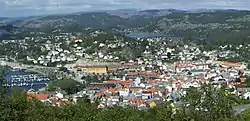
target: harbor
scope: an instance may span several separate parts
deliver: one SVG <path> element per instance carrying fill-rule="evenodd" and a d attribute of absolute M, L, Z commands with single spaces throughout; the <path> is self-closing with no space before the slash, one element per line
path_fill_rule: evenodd
<path fill-rule="evenodd" d="M 41 74 L 36 73 L 32 72 L 26 72 L 23 70 L 13 70 L 10 72 L 6 73 L 5 78 L 3 81 L 2 85 L 10 90 L 15 89 L 20 89 L 26 91 L 31 90 L 29 89 L 38 90 L 46 86 L 51 80 L 47 77 Z"/>

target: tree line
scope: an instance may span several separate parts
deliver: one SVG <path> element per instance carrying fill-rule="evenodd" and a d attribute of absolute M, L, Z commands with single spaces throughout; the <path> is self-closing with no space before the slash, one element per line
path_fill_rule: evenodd
<path fill-rule="evenodd" d="M 132 107 L 123 108 L 123 107 L 116 106 L 108 108 L 100 109 L 97 108 L 98 103 L 91 104 L 88 102 L 83 100 L 78 102 L 75 104 L 71 104 L 58 107 L 48 105 L 36 100 L 31 100 L 27 99 L 27 95 L 23 93 L 13 93 L 13 96 L 9 97 L 10 96 L 1 95 L 0 102 L 0 115 L 0 120 L 3 121 L 202 121 L 236 121 L 247 121 L 250 117 L 250 110 L 243 111 L 242 113 L 237 113 L 234 107 L 241 103 L 234 96 L 226 92 L 224 87 L 220 88 L 215 88 L 210 85 L 206 85 L 199 88 L 192 88 L 188 89 L 187 95 L 182 99 L 181 98 L 181 103 L 177 105 L 170 102 L 163 103 L 153 108 L 146 110 L 139 110 Z"/>

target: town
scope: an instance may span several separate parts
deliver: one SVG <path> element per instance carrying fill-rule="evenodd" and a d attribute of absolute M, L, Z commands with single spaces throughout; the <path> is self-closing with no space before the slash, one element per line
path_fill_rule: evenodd
<path fill-rule="evenodd" d="M 250 19 L 249 2 L 243 0 L 239 1 L 181 1 L 119 1 L 115 0 L 109 1 L 58 1 L 50 0 L 45 1 L 31 0 L 0 1 L 0 115 L 0 121 L 250 121 L 250 43 L 249 39 Z M 179 9 L 188 7 L 190 9 Z"/>
<path fill-rule="evenodd" d="M 23 40 L 10 40 L 2 41 L 2 46 L 5 46 L 6 44 L 15 45 L 20 48 L 30 48 L 27 42 L 34 41 L 38 41 L 35 46 L 42 51 L 42 55 L 34 54 L 27 55 L 24 59 L 12 57 L 7 55 L 2 56 L 1 66 L 12 66 L 12 71 L 8 72 L 2 85 L 8 89 L 19 88 L 26 91 L 27 94 L 47 104 L 58 106 L 69 103 L 76 103 L 80 100 L 87 100 L 91 103 L 99 102 L 98 108 L 118 106 L 126 107 L 131 106 L 140 110 L 152 108 L 160 104 L 167 102 L 171 102 L 178 103 L 182 97 L 187 94 L 187 89 L 191 87 L 199 87 L 204 84 L 211 84 L 217 87 L 226 86 L 230 93 L 244 100 L 250 100 L 250 94 L 247 81 L 250 74 L 247 63 L 225 61 L 231 57 L 239 57 L 238 51 L 233 51 L 233 45 L 220 45 L 217 50 L 206 51 L 202 46 L 191 43 L 184 44 L 181 39 L 175 40 L 158 36 L 144 38 L 140 37 L 136 37 L 133 41 L 146 42 L 145 49 L 138 55 L 142 56 L 125 60 L 122 60 L 122 53 L 105 52 L 103 48 L 109 48 L 114 49 L 135 43 L 130 43 L 124 40 L 124 38 L 114 36 L 117 40 L 100 42 L 103 40 L 93 41 L 90 45 L 94 46 L 99 49 L 93 53 L 87 51 L 91 46 L 86 47 L 86 38 L 78 39 L 83 35 L 78 33 L 79 36 L 74 36 L 70 33 L 63 33 L 59 36 L 39 37 L 27 37 Z M 55 89 L 48 89 L 48 85 L 56 79 L 70 78 L 79 84 L 76 87 L 80 85 L 85 85 L 85 88 L 77 89 L 74 93 L 69 94 L 59 87 L 55 87 Z M 106 33 L 102 31 L 95 31 L 88 34 L 94 38 Z M 235 50 L 247 49 L 250 45 L 240 45 L 235 47 Z M 38 46 L 41 41 L 47 41 L 42 46 Z M 90 80 L 86 77 L 95 78 L 95 80 Z M 55 42 L 51 43 L 50 39 L 55 39 Z M 52 74 L 56 78 L 51 78 Z M 61 39 L 66 41 L 59 41 Z"/>

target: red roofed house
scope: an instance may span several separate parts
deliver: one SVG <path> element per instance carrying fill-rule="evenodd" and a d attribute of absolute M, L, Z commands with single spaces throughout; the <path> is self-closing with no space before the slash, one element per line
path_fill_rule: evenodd
<path fill-rule="evenodd" d="M 52 97 L 52 94 L 28 94 L 28 99 L 32 99 L 33 98 L 40 101 L 45 101 L 51 97 Z"/>

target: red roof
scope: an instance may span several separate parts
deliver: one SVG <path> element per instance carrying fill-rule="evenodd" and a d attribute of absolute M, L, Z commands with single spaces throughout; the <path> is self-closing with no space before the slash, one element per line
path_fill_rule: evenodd
<path fill-rule="evenodd" d="M 41 101 L 41 100 L 45 100 L 51 97 L 53 95 L 51 94 L 30 94 L 29 97 L 33 97 L 38 100 Z"/>
<path fill-rule="evenodd" d="M 96 96 L 100 97 L 104 94 L 101 93 L 96 93 Z"/>
<path fill-rule="evenodd" d="M 116 93 L 117 90 L 114 88 L 101 88 L 100 91 L 103 92 L 110 91 L 108 92 Z"/>
<path fill-rule="evenodd" d="M 106 88 L 101 88 L 100 91 L 102 92 L 104 92 L 109 89 Z"/>

